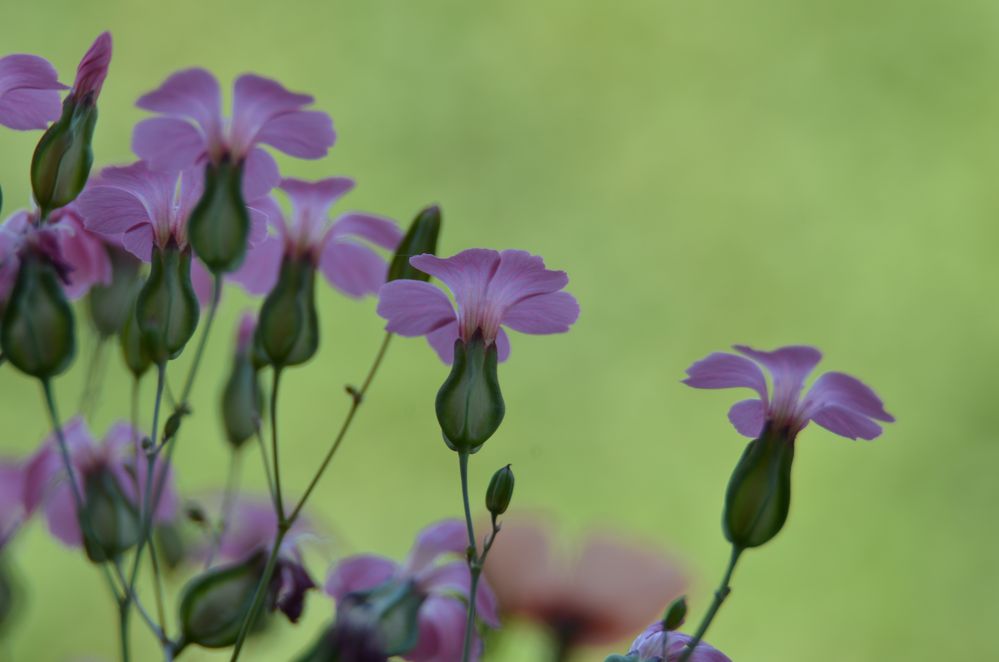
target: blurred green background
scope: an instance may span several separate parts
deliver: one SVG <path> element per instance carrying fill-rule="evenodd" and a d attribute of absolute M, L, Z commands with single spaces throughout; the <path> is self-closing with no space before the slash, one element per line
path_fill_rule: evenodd
<path fill-rule="evenodd" d="M 768 348 L 787 343 L 813 343 L 827 354 L 822 367 L 854 373 L 875 387 L 899 422 L 874 443 L 850 442 L 812 426 L 799 439 L 790 522 L 774 543 L 746 555 L 709 641 L 739 661 L 999 659 L 995 511 L 998 500 L 996 424 L 996 219 L 999 215 L 999 5 L 988 1 L 860 0 L 725 2 L 464 2 L 375 0 L 271 3 L 109 0 L 5 4 L 0 29 L 1 52 L 35 52 L 51 59 L 67 83 L 91 39 L 105 27 L 114 33 L 115 55 L 103 95 L 95 148 L 99 165 L 128 161 L 134 99 L 180 67 L 207 66 L 227 82 L 243 71 L 255 71 L 312 94 L 334 118 L 340 140 L 322 162 L 281 161 L 286 173 L 309 177 L 350 174 L 359 184 L 341 207 L 378 212 L 405 222 L 428 201 L 443 204 L 443 254 L 474 246 L 527 248 L 568 273 L 583 316 L 566 337 L 513 337 L 513 355 L 500 373 L 509 409 L 505 424 L 472 462 L 473 489 L 482 492 L 493 469 L 511 461 L 518 475 L 516 505 L 556 512 L 568 534 L 601 524 L 654 540 L 687 561 L 693 619 L 701 617 L 728 555 L 719 524 L 723 488 L 743 446 L 724 415 L 739 393 L 694 391 L 678 383 L 691 361 L 738 341 Z M 313 558 L 317 578 L 333 556 L 362 550 L 402 557 L 423 524 L 461 513 L 455 457 L 441 444 L 431 402 L 446 371 L 422 340 L 396 340 L 354 429 L 316 495 L 312 513 L 329 527 L 330 544 Z M 17 661 L 116 656 L 113 607 L 95 570 L 51 539 L 37 520 L 12 547 L 28 602 L 0 654 Z M 361 380 L 382 336 L 373 301 L 351 302 L 325 289 L 321 295 L 323 343 L 318 361 L 286 375 L 281 406 L 285 484 L 304 484 L 349 404 L 341 386 Z M 196 414 L 185 425 L 178 453 L 181 488 L 197 495 L 222 484 L 227 456 L 214 412 L 237 314 L 249 302 L 230 291 L 195 394 Z M 0 374 L 3 455 L 28 453 L 47 432 L 38 387 L 5 367 Z M 313 594 L 300 627 L 282 626 L 250 648 L 247 660 L 281 660 L 303 647 L 332 613 L 328 599 Z M 7 213 L 29 201 L 26 166 L 38 135 L 0 131 L 0 174 Z M 115 353 L 95 430 L 127 412 L 127 380 Z M 527 627 L 509 634 L 493 660 L 543 660 L 543 639 Z M 74 371 L 57 383 L 65 411 L 77 400 L 92 339 L 85 338 Z M 249 457 L 245 484 L 263 488 L 257 457 Z M 185 357 L 169 369 L 175 385 L 187 369 Z M 191 649 L 182 660 L 226 659 Z M 136 641 L 155 660 L 144 632 Z"/>

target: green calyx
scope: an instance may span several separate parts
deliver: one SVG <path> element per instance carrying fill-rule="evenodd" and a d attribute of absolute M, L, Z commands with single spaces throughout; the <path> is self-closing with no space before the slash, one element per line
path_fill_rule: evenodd
<path fill-rule="evenodd" d="M 467 343 L 460 339 L 456 340 L 454 348 L 454 359 L 451 372 L 439 390 L 436 399 L 436 412 L 445 442 L 451 449 L 458 452 L 475 453 L 495 432 L 502 422 L 505 412 L 505 406 L 497 376 L 498 355 L 495 343 L 486 344 L 478 331 Z"/>
<path fill-rule="evenodd" d="M 250 217 L 242 192 L 243 165 L 225 158 L 218 164 L 209 163 L 205 169 L 204 192 L 190 215 L 187 229 L 189 242 L 198 256 L 213 274 L 232 272 L 241 265 L 246 253 L 250 227 Z"/>
<path fill-rule="evenodd" d="M 136 317 L 143 347 L 153 362 L 159 364 L 176 357 L 194 334 L 200 314 L 198 301 L 191 282 L 190 269 L 192 256 L 190 249 L 179 250 L 175 245 L 163 249 L 154 246 L 149 276 L 139 293 L 136 305 Z"/>
<path fill-rule="evenodd" d="M 75 200 L 86 184 L 93 162 L 91 143 L 97 119 L 97 107 L 86 101 L 78 103 L 71 95 L 64 101 L 62 115 L 42 136 L 33 154 L 30 173 L 33 192 L 43 219 L 53 210 L 64 206 Z"/>
<path fill-rule="evenodd" d="M 791 474 L 794 452 L 794 440 L 786 435 L 771 429 L 769 425 L 759 438 L 748 444 L 730 479 L 726 494 L 723 526 L 726 537 L 737 548 L 751 548 L 765 544 L 779 533 L 787 519 L 791 497 Z"/>
<path fill-rule="evenodd" d="M 269 363 L 278 368 L 306 363 L 316 353 L 319 343 L 318 317 L 314 301 L 315 266 L 306 258 L 295 258 L 286 256 L 282 263 L 278 281 L 266 298 L 261 308 L 256 334 L 261 348 Z"/>

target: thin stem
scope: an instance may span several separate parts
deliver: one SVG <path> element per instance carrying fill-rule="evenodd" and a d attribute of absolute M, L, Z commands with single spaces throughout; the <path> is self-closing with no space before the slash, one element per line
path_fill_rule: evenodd
<path fill-rule="evenodd" d="M 693 637 L 688 643 L 678 662 L 686 662 L 692 655 L 697 645 L 701 642 L 722 604 L 731 592 L 730 582 L 735 568 L 743 549 L 733 545 L 732 553 L 725 574 L 710 606 Z"/>
<path fill-rule="evenodd" d="M 211 546 L 203 568 L 207 570 L 211 565 L 224 537 L 233 503 L 238 487 L 240 468 L 240 454 L 238 449 L 232 448 L 219 515 L 218 523 L 213 538 Z"/>
<path fill-rule="evenodd" d="M 471 576 L 471 581 L 468 599 L 466 624 L 464 638 L 462 661 L 467 662 L 471 659 L 474 635 L 476 603 L 476 596 L 479 578 L 482 570 L 481 562 L 479 558 L 470 507 L 468 484 L 468 465 L 469 453 L 462 451 L 458 451 L 460 479 L 465 517 L 469 542 L 468 563 Z"/>
<path fill-rule="evenodd" d="M 162 645 L 168 644 L 169 640 L 163 629 L 160 628 L 138 598 L 136 594 L 133 592 L 126 594 L 120 598 L 119 602 L 127 610 L 131 604 L 135 605 L 138 612 L 150 630 Z M 128 584 L 119 560 L 116 560 L 111 564 L 114 569 L 117 577 L 127 592 Z"/>
<path fill-rule="evenodd" d="M 78 408 L 83 417 L 89 417 L 92 413 L 97 404 L 97 397 L 98 387 L 103 376 L 105 365 L 104 357 L 107 344 L 107 338 L 98 336 L 88 364 L 83 390 L 80 396 Z"/>
<path fill-rule="evenodd" d="M 231 662 L 236 662 L 248 634 L 262 609 L 267 590 L 277 562 L 282 542 L 289 528 L 289 524 L 281 522 L 278 527 L 278 533 L 271 550 L 262 576 L 256 588 L 253 600 L 240 628 L 231 658 Z"/>
<path fill-rule="evenodd" d="M 155 604 L 157 609 L 158 625 L 166 633 L 166 615 L 164 603 L 162 574 L 160 568 L 155 542 L 151 540 L 149 546 L 150 560 L 153 572 L 153 583 Z"/>
<path fill-rule="evenodd" d="M 127 600 L 118 600 L 119 627 L 119 631 L 122 662 L 130 662 L 129 621 L 129 617 L 130 609 Z"/>
<path fill-rule="evenodd" d="M 157 367 L 157 385 L 154 403 L 152 425 L 150 437 L 151 449 L 146 454 L 147 463 L 145 487 L 140 508 L 140 536 L 134 557 L 128 584 L 128 593 L 134 596 L 137 577 L 143 551 L 151 536 L 151 524 L 155 510 L 153 497 L 154 493 L 156 454 L 159 418 L 165 381 L 166 367 L 165 363 L 159 363 Z"/>
<path fill-rule="evenodd" d="M 265 443 L 259 428 L 259 426 L 255 434 L 261 456 L 267 483 L 272 502 L 275 508 L 275 512 L 277 512 L 277 504 L 275 488 Z"/>
<path fill-rule="evenodd" d="M 275 366 L 273 372 L 273 383 L 270 402 L 271 434 L 271 442 L 273 466 L 275 489 L 275 499 L 279 524 L 285 522 L 285 511 L 283 505 L 279 457 L 278 431 L 277 410 L 280 378 L 282 370 L 280 366 Z"/>
<path fill-rule="evenodd" d="M 369 388 L 386 354 L 392 335 L 391 333 L 386 333 L 382 343 L 360 389 L 347 388 L 352 398 L 351 406 L 334 441 L 309 484 L 288 519 L 289 522 L 294 522 L 321 478 L 344 439 L 357 411 L 363 402 Z"/>
<path fill-rule="evenodd" d="M 211 302 L 203 331 L 196 349 L 193 361 L 189 370 L 187 376 L 180 398 L 179 404 L 184 405 L 186 404 L 191 392 L 196 374 L 197 373 L 218 308 L 222 289 L 222 278 L 219 274 L 215 279 L 213 286 L 213 297 Z"/>

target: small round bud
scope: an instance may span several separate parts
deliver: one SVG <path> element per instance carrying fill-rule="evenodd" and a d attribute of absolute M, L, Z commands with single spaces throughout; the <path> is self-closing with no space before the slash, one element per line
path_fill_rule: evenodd
<path fill-rule="evenodd" d="M 120 346 L 125 363 L 135 379 L 139 379 L 152 366 L 152 360 L 145 348 L 138 325 L 138 321 L 135 312 L 135 298 L 133 298 L 132 303 L 129 307 L 129 313 L 119 335 Z"/>
<path fill-rule="evenodd" d="M 204 193 L 191 213 L 188 225 L 189 242 L 199 257 L 213 274 L 235 271 L 245 258 L 250 227 L 250 216 L 242 195 L 243 163 L 234 164 L 228 159 L 224 159 L 218 164 L 208 163 L 205 168 Z"/>
<path fill-rule="evenodd" d="M 446 443 L 453 451 L 469 453 L 477 452 L 499 427 L 505 414 L 505 407 L 497 376 L 497 349 L 495 343 L 485 345 L 481 333 L 477 333 L 468 343 L 458 339 L 455 343 L 452 370 L 438 392 L 436 399 L 436 413 Z"/>
<path fill-rule="evenodd" d="M 441 212 L 439 206 L 433 204 L 419 212 L 398 246 L 390 264 L 386 282 L 399 279 L 408 279 L 428 281 L 430 276 L 409 264 L 410 257 L 426 253 L 435 254 L 441 223 Z"/>
<path fill-rule="evenodd" d="M 495 517 L 505 513 L 508 508 L 511 501 L 514 489 L 514 475 L 509 464 L 494 473 L 487 488 L 486 501 L 487 510 Z"/>
<path fill-rule="evenodd" d="M 748 444 L 730 479 L 725 498 L 724 531 L 727 538 L 735 547 L 744 549 L 763 545 L 779 533 L 787 519 L 791 497 L 791 471 L 794 453 L 794 441 L 767 426 L 759 438 Z"/>
<path fill-rule="evenodd" d="M 681 596 L 672 602 L 666 610 L 663 620 L 663 626 L 665 630 L 670 631 L 678 630 L 685 620 L 688 609 L 686 600 L 686 596 Z"/>
<path fill-rule="evenodd" d="M 238 448 L 245 442 L 256 434 L 260 423 L 263 397 L 258 371 L 254 366 L 249 352 L 237 354 L 234 359 L 231 371 L 223 392 L 221 405 L 222 409 L 222 418 L 227 440 L 234 448 Z"/>
<path fill-rule="evenodd" d="M 164 425 L 163 438 L 164 443 L 174 437 L 179 430 L 183 417 L 187 413 L 181 410 L 178 410 L 171 413 Z"/>

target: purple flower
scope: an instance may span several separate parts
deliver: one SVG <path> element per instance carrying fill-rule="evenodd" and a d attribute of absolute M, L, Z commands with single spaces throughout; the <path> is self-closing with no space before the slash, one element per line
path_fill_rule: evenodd
<path fill-rule="evenodd" d="M 20 462 L 9 460 L 0 460 L 0 552 L 16 532 L 25 517 L 25 511 L 23 502 L 24 480 L 24 472 Z"/>
<path fill-rule="evenodd" d="M 387 331 L 410 337 L 423 335 L 445 363 L 452 363 L 454 341 L 459 338 L 467 343 L 479 329 L 487 346 L 496 343 L 499 361 L 505 360 L 510 352 L 509 342 L 502 325 L 526 334 L 566 333 L 579 316 L 579 307 L 574 297 L 563 290 L 569 281 L 566 272 L 547 270 L 542 258 L 517 250 L 470 249 L 446 259 L 427 254 L 411 257 L 410 265 L 444 282 L 454 297 L 458 313 L 442 290 L 428 283 L 412 280 L 396 280 L 384 285 L 379 293 L 378 313 L 387 320 Z"/>
<path fill-rule="evenodd" d="M 277 236 L 270 236 L 251 251 L 244 265 L 233 277 L 252 293 L 262 294 L 270 291 L 277 281 L 283 258 L 307 260 L 320 269 L 330 284 L 348 296 L 359 297 L 376 293 L 385 282 L 388 267 L 387 261 L 363 242 L 394 251 L 402 237 L 402 232 L 393 221 L 367 214 L 353 212 L 344 214 L 331 221 L 327 212 L 335 202 L 354 187 L 354 181 L 348 178 L 337 177 L 311 182 L 295 179 L 282 179 L 280 186 L 292 203 L 292 214 L 286 218 L 273 203 L 270 216 L 276 226 Z"/>
<path fill-rule="evenodd" d="M 678 662 L 686 646 L 693 639 L 688 635 L 672 631 L 665 632 L 661 621 L 653 624 L 637 637 L 631 646 L 628 655 L 637 656 L 641 662 Z M 730 662 L 730 658 L 716 649 L 701 641 L 688 659 L 692 662 Z M 666 636 L 667 656 L 664 661 L 663 654 L 664 635 Z"/>
<path fill-rule="evenodd" d="M 101 91 L 108 72 L 112 54 L 112 40 L 109 32 L 104 32 L 99 35 L 83 57 L 78 67 L 74 84 L 68 96 L 76 102 L 95 104 Z"/>
<path fill-rule="evenodd" d="M 470 572 L 463 557 L 468 544 L 465 524 L 457 520 L 446 520 L 427 527 L 421 531 L 405 563 L 400 565 L 388 559 L 372 555 L 360 555 L 343 559 L 329 575 L 324 589 L 340 603 L 351 594 L 371 589 L 392 580 L 412 581 L 426 597 L 419 609 L 419 636 L 416 646 L 402 657 L 413 662 L 453 662 L 460 659 L 463 647 L 467 600 L 470 588 Z M 484 577 L 478 587 L 476 603 L 477 612 L 490 627 L 499 627 L 495 597 Z M 456 560 L 438 563 L 444 555 L 452 555 Z M 481 640 L 475 647 L 481 654 Z"/>
<path fill-rule="evenodd" d="M 248 200 L 263 196 L 278 183 L 279 175 L 275 160 L 258 145 L 266 144 L 294 157 L 313 159 L 324 157 L 335 140 L 332 122 L 326 113 L 302 109 L 314 101 L 311 96 L 290 92 L 277 82 L 254 75 L 241 75 L 235 82 L 231 119 L 222 116 L 219 84 L 207 70 L 195 68 L 174 73 L 157 89 L 141 97 L 137 102 L 138 107 L 162 114 L 142 121 L 134 128 L 133 148 L 137 155 L 158 170 L 183 170 L 208 161 L 217 165 L 227 158 L 235 163 L 246 162 L 243 177 L 243 195 Z"/>
<path fill-rule="evenodd" d="M 58 74 L 52 65 L 42 57 L 26 54 L 15 54 L 0 58 L 0 124 L 16 130 L 44 129 L 61 115 L 60 91 L 67 87 L 58 82 Z"/>
<path fill-rule="evenodd" d="M 107 472 L 113 477 L 125 497 L 139 513 L 147 479 L 147 465 L 139 445 L 141 435 L 128 424 L 121 422 L 113 424 L 99 446 L 82 417 L 75 417 L 62 426 L 69 452 L 76 483 L 82 490 L 88 477 L 102 471 Z M 23 501 L 25 512 L 31 515 L 39 506 L 43 507 L 49 529 L 54 536 L 69 546 L 77 547 L 82 545 L 82 534 L 70 485 L 57 444 L 56 436 L 52 434 L 43 442 L 42 446 L 29 460 L 25 466 Z M 173 487 L 172 474 L 168 474 L 164 482 L 163 492 L 154 512 L 153 521 L 158 523 L 173 520 L 177 507 L 177 497 Z M 159 483 L 163 465 L 159 465 L 154 472 L 154 480 Z"/>
<path fill-rule="evenodd" d="M 271 501 L 255 499 L 243 496 L 235 501 L 228 515 L 225 529 L 219 541 L 218 554 L 220 561 L 241 562 L 259 554 L 265 557 L 270 551 L 278 531 L 277 517 Z M 305 569 L 300 547 L 302 541 L 315 535 L 306 518 L 299 517 L 286 535 L 281 546 L 272 582 L 272 609 L 279 609 L 293 622 L 297 622 L 304 608 L 304 598 L 307 591 L 315 588 L 316 584 Z"/>
<path fill-rule="evenodd" d="M 767 423 L 792 438 L 812 421 L 836 434 L 847 438 L 871 440 L 879 436 L 883 428 L 873 421 L 893 422 L 894 418 L 885 411 L 882 402 L 872 389 L 854 377 L 838 372 L 827 372 L 820 376 L 803 396 L 803 383 L 821 359 L 821 352 L 810 346 L 787 346 L 768 353 L 737 344 L 734 348 L 743 356 L 727 353 L 713 353 L 689 367 L 684 382 L 691 387 L 710 389 L 741 387 L 753 389 L 760 397 L 737 402 L 729 411 L 729 419 L 740 434 L 753 438 L 759 437 Z M 769 392 L 761 365 L 771 376 L 771 391 Z"/>
<path fill-rule="evenodd" d="M 110 259 L 100 238 L 86 230 L 76 207 L 72 205 L 54 211 L 43 225 L 38 222 L 37 214 L 22 210 L 14 213 L 0 227 L 0 303 L 8 299 L 16 281 L 22 258 L 26 252 L 32 251 L 43 256 L 55 269 L 62 279 L 66 295 L 74 299 L 83 296 L 95 284 L 109 284 L 112 276 Z"/>

